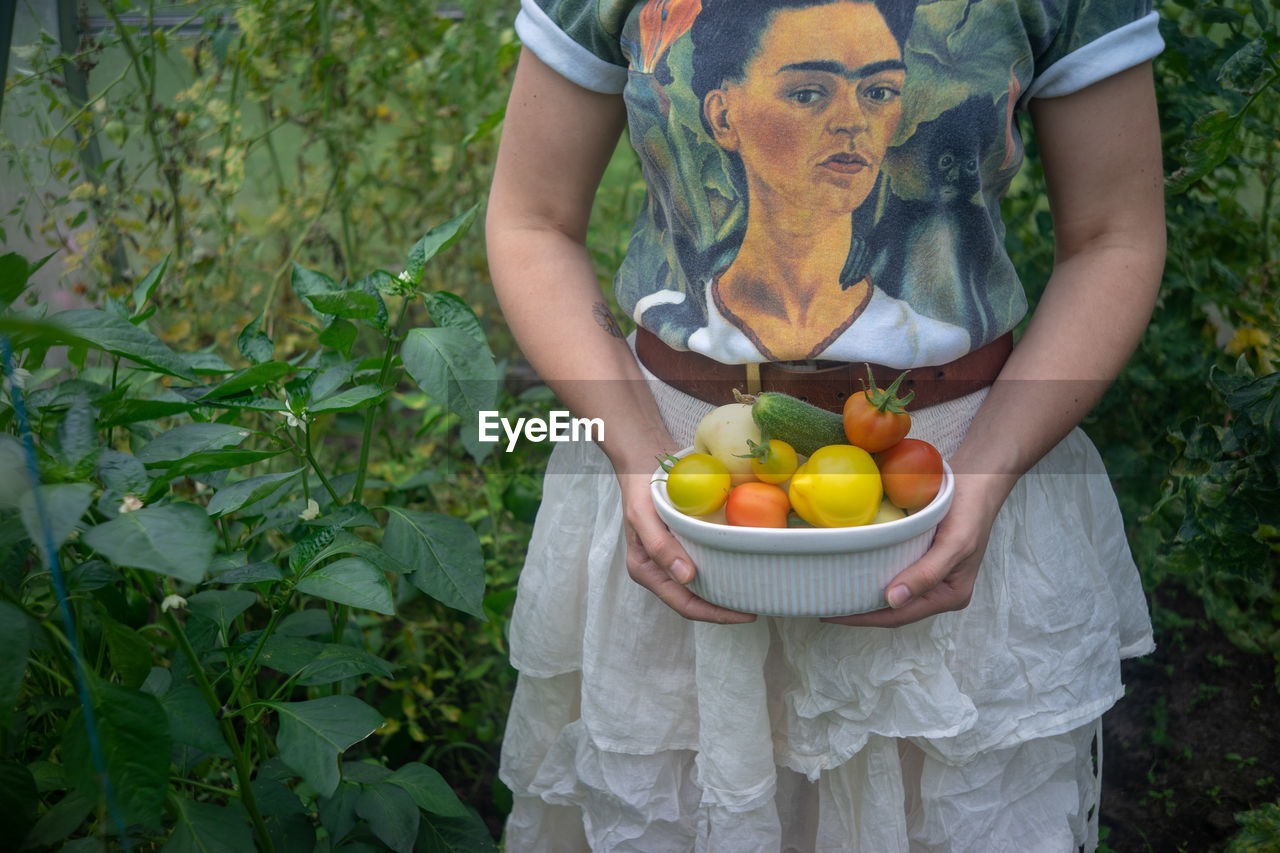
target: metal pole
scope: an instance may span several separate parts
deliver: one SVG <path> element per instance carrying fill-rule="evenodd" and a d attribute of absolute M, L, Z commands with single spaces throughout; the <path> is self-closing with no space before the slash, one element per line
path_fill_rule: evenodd
<path fill-rule="evenodd" d="M 0 0 L 0 116 L 2 116 L 3 102 L 8 61 L 16 16 L 17 0 Z"/>
<path fill-rule="evenodd" d="M 82 31 L 75 0 L 58 0 L 57 5 L 59 38 L 63 57 L 63 74 L 69 96 L 75 107 L 82 109 L 89 99 L 86 73 L 81 69 L 75 58 L 79 52 Z M 112 245 L 107 257 L 111 270 L 111 282 L 117 285 L 124 282 L 128 263 L 117 229 L 110 222 L 109 212 L 103 212 L 101 199 L 96 194 L 90 205 L 99 223 L 106 225 L 111 236 Z M 100 166 L 103 162 L 96 131 L 91 131 L 80 150 L 80 156 L 86 179 L 96 186 L 101 184 Z"/>

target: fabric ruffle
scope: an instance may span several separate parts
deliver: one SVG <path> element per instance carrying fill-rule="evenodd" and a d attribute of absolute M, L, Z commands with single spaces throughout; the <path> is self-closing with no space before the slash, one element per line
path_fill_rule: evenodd
<path fill-rule="evenodd" d="M 1108 478 L 1093 444 L 1077 429 L 1018 482 L 995 523 L 971 603 L 966 609 L 893 630 L 845 627 L 802 618 L 765 618 L 737 627 L 687 622 L 627 576 L 618 485 L 605 455 L 592 443 L 559 444 L 552 455 L 511 625 L 511 660 L 521 675 L 504 740 L 501 776 L 516 796 L 506 849 L 567 851 L 586 840 L 594 850 L 812 850 L 928 850 L 931 838 L 959 838 L 968 826 L 988 826 L 1012 791 L 1053 798 L 1059 813 L 1075 814 L 1066 833 L 1083 844 L 1091 805 L 1078 792 L 1097 788 L 1084 778 L 1096 719 L 1123 693 L 1119 663 L 1154 647 L 1144 598 Z M 952 454 L 984 393 L 913 413 L 913 434 Z M 676 441 L 690 445 L 697 422 L 711 407 L 655 382 L 655 395 Z M 947 810 L 970 813 L 966 822 Z"/>

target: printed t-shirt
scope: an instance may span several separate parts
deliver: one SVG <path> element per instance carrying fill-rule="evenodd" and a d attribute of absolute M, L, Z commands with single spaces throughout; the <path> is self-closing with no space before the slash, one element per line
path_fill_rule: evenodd
<path fill-rule="evenodd" d="M 625 96 L 631 144 L 638 154 L 648 190 L 615 281 L 615 298 L 634 320 L 676 349 L 690 349 L 727 363 L 809 359 L 871 361 L 903 368 L 948 362 L 1010 331 L 1026 313 L 1026 294 L 1005 248 L 1000 202 L 1024 159 L 1016 115 L 1031 98 L 1067 95 L 1156 56 L 1163 46 L 1150 0 L 963 0 L 804 3 L 739 0 L 524 0 L 515 27 L 525 45 L 558 72 L 584 88 Z"/>

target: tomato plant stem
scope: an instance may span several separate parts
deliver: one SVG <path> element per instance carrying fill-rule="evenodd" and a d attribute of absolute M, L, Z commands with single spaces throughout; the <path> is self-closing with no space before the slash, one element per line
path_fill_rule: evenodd
<path fill-rule="evenodd" d="M 354 503 L 361 503 L 370 450 L 370 446 L 374 421 L 387 403 L 381 402 L 366 409 L 362 433 L 356 478 L 351 498 Z M 403 299 L 397 318 L 388 338 L 388 343 L 378 380 L 379 387 L 386 391 L 388 378 L 395 353 L 401 337 L 401 330 L 414 296 L 406 295 Z"/>
<path fill-rule="evenodd" d="M 304 430 L 305 440 L 304 450 L 306 458 L 315 471 L 321 482 L 330 495 L 336 506 L 341 504 L 342 502 L 340 497 L 323 472 L 315 458 L 311 449 L 311 427 L 309 421 L 305 426 Z"/>
<path fill-rule="evenodd" d="M 252 769 L 232 722 L 224 713 L 200 660 L 190 643 L 182 626 L 170 611 L 164 611 L 162 618 L 172 634 L 189 666 L 197 686 L 210 709 L 218 720 L 223 738 L 231 752 L 237 776 L 240 798 L 252 821 L 259 844 L 264 853 L 274 853 L 274 846 L 251 788 Z M 256 654 L 241 676 L 242 682 L 256 660 Z"/>

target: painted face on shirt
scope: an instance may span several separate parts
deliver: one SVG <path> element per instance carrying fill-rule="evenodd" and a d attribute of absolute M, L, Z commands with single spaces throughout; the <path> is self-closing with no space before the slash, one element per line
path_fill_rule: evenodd
<path fill-rule="evenodd" d="M 874 4 L 850 2 L 776 11 L 740 81 L 727 81 L 704 97 L 703 109 L 718 145 L 742 158 L 752 205 L 844 215 L 855 209 L 870 195 L 900 116 L 905 70 L 897 42 Z"/>

